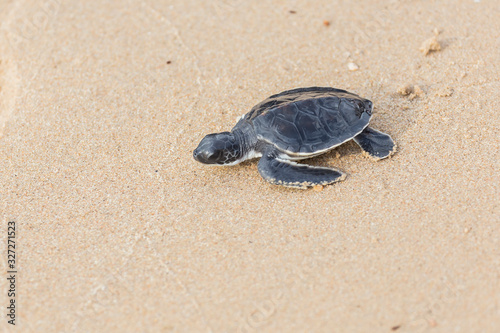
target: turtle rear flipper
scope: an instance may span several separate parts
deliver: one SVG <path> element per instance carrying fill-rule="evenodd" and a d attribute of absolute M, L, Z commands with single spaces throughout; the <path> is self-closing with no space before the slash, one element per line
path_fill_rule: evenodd
<path fill-rule="evenodd" d="M 371 157 L 378 160 L 386 158 L 393 154 L 396 150 L 396 146 L 394 142 L 390 136 L 369 127 L 366 127 L 361 133 L 354 137 L 354 141 Z"/>
<path fill-rule="evenodd" d="M 346 175 L 339 171 L 332 168 L 310 166 L 303 164 L 299 164 L 292 161 L 272 156 L 272 154 L 264 154 L 259 162 L 258 167 L 259 172 L 265 180 L 272 184 L 295 188 L 305 189 L 317 185 L 325 185 L 340 181 L 345 179 Z"/>

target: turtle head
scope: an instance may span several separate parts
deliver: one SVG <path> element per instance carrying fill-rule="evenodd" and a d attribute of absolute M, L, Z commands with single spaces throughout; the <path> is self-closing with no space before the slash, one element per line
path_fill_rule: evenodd
<path fill-rule="evenodd" d="M 218 133 L 210 134 L 204 137 L 196 149 L 194 150 L 193 155 L 194 159 L 205 164 L 228 165 L 235 164 L 242 155 L 239 142 L 233 134 L 229 132 Z"/>

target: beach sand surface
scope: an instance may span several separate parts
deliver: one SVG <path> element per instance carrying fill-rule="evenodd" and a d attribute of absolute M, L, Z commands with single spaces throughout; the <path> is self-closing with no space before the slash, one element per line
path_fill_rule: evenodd
<path fill-rule="evenodd" d="M 119 1 L 5 0 L 0 3 L 0 198 L 2 253 L 2 273 L 7 271 L 7 222 L 16 221 L 16 328 L 7 323 L 7 272 L 0 280 L 1 328 L 6 331 L 37 332 L 500 332 L 500 114 L 500 8 L 497 1 L 320 1 L 167 0 Z M 391 135 L 399 147 L 395 156 L 377 163 L 365 157 L 353 141 L 307 163 L 338 168 L 348 174 L 347 180 L 321 189 L 301 191 L 269 185 L 260 177 L 255 160 L 232 167 L 209 167 L 193 161 L 192 151 L 206 134 L 230 130 L 238 117 L 268 96 L 292 88 L 324 85 L 348 90 L 374 101 L 373 127 Z"/>

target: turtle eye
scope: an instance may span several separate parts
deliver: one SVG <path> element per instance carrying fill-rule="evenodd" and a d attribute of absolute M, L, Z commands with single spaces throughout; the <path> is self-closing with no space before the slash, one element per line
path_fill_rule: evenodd
<path fill-rule="evenodd" d="M 211 150 L 205 150 L 198 153 L 198 160 L 202 161 L 204 163 L 210 164 L 214 164 L 218 162 L 221 156 L 221 151 L 213 149 L 209 149 Z"/>
<path fill-rule="evenodd" d="M 211 150 L 203 149 L 196 149 L 193 153 L 193 155 L 194 159 L 202 163 L 209 164 L 213 164 L 217 163 L 220 159 L 222 155 L 222 151 L 218 150 L 210 149 Z"/>
<path fill-rule="evenodd" d="M 208 155 L 206 157 L 207 161 L 211 162 L 212 163 L 216 163 L 220 160 L 222 153 L 221 151 L 216 150 L 216 151 L 208 153 Z"/>

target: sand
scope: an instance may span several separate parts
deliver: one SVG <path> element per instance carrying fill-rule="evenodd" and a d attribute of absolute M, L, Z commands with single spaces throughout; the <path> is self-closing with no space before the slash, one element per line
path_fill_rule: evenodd
<path fill-rule="evenodd" d="M 8 220 L 17 223 L 17 332 L 500 332 L 500 183 L 499 178 L 500 68 L 500 10 L 497 1 L 358 1 L 266 1 L 218 0 L 123 1 L 5 0 L 0 3 L 0 198 L 2 243 L 6 244 Z M 330 86 L 350 90 L 375 102 L 372 126 L 391 135 L 399 145 L 397 154 L 378 163 L 366 158 L 353 142 L 308 162 L 338 168 L 348 174 L 347 180 L 321 189 L 303 191 L 271 186 L 260 178 L 255 160 L 226 168 L 207 167 L 193 161 L 192 151 L 205 134 L 232 129 L 236 118 L 269 95 L 288 89 L 311 86 Z M 5 317 L 8 302 L 6 272 L 1 283 L 2 330 L 14 330 Z M 397 90 L 408 84 L 422 92 L 412 99 Z M 420 47 L 434 37 L 440 48 L 426 54 Z M 2 250 L 2 271 L 7 272 L 7 252 Z"/>

